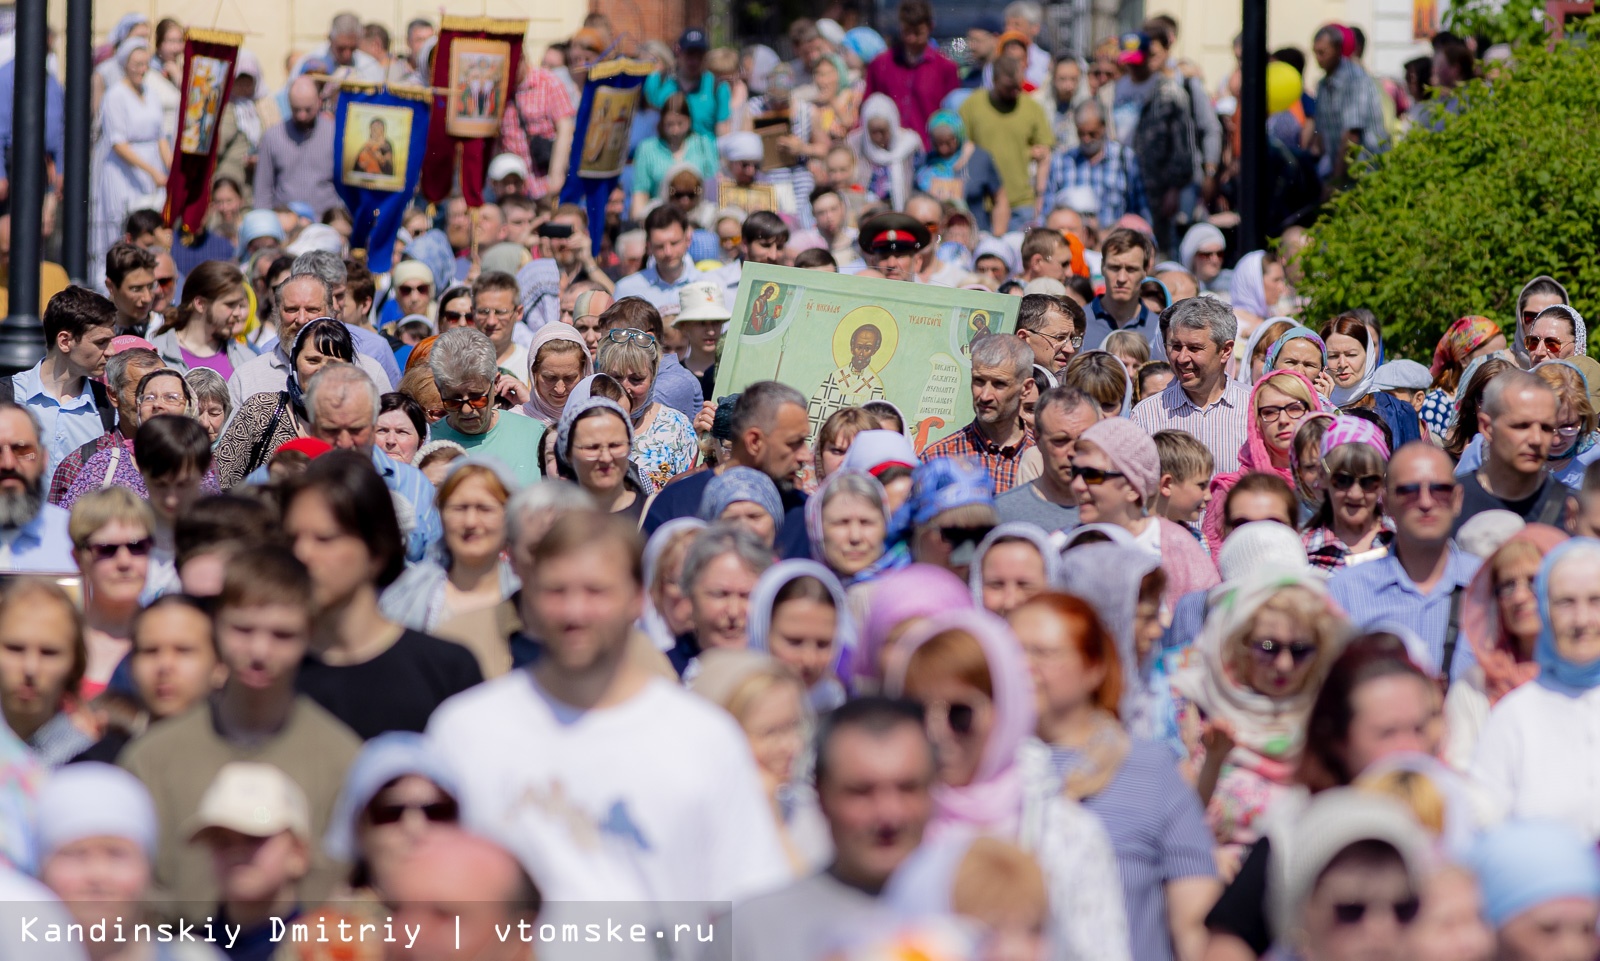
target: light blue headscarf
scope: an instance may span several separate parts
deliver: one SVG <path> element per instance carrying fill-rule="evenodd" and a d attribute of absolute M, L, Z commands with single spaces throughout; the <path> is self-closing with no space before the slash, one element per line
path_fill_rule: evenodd
<path fill-rule="evenodd" d="M 1541 627 L 1534 654 L 1534 660 L 1539 665 L 1541 678 L 1548 678 L 1565 687 L 1581 690 L 1588 690 L 1600 686 L 1600 658 L 1585 664 L 1577 664 L 1562 657 L 1557 648 L 1551 624 L 1549 599 L 1550 581 L 1554 567 L 1575 551 L 1583 551 L 1600 558 L 1600 540 L 1575 536 L 1554 548 L 1545 555 L 1534 583 L 1535 594 L 1538 599 Z"/>
<path fill-rule="evenodd" d="M 994 506 L 994 483 L 987 471 L 978 462 L 963 458 L 936 458 L 914 468 L 911 493 L 891 521 L 889 539 L 893 542 L 908 537 L 914 528 L 929 523 L 942 513 L 955 508 L 975 504 Z"/>
<path fill-rule="evenodd" d="M 1300 326 L 1295 326 L 1283 334 L 1269 347 L 1265 362 L 1263 373 L 1269 372 L 1276 369 L 1276 361 L 1284 346 L 1294 339 L 1307 339 L 1316 345 L 1322 357 L 1324 366 L 1326 366 L 1326 347 L 1321 337 L 1308 327 Z M 1272 318 L 1262 323 L 1264 327 L 1279 318 Z"/>
<path fill-rule="evenodd" d="M 1552 821 L 1510 821 L 1483 836 L 1467 860 L 1482 884 L 1483 914 L 1497 930 L 1527 910 L 1556 899 L 1574 897 L 1590 900 L 1600 899 L 1600 864 L 1591 841 L 1570 825 Z"/>
<path fill-rule="evenodd" d="M 781 532 L 785 513 L 777 487 L 766 474 L 749 467 L 733 467 L 715 478 L 707 485 L 699 506 L 698 517 L 714 524 L 729 506 L 737 502 L 748 501 L 759 505 L 773 517 L 776 531 Z"/>
<path fill-rule="evenodd" d="M 865 64 L 869 64 L 887 50 L 887 44 L 879 33 L 870 27 L 858 26 L 846 32 L 844 43 L 845 48 L 856 55 Z"/>

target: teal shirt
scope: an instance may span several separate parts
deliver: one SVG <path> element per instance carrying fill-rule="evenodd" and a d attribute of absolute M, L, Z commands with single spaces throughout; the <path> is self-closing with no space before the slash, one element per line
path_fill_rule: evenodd
<path fill-rule="evenodd" d="M 472 454 L 482 453 L 495 457 L 508 467 L 519 482 L 525 485 L 538 482 L 542 476 L 539 457 L 540 444 L 546 429 L 541 422 L 529 417 L 507 411 L 499 411 L 495 425 L 483 434 L 471 435 L 458 432 L 442 420 L 432 426 L 429 437 L 433 440 L 446 440 L 459 444 Z"/>
<path fill-rule="evenodd" d="M 728 119 L 730 112 L 731 93 L 728 85 L 717 81 L 714 74 L 705 70 L 696 90 L 685 94 L 694 131 L 708 137 L 716 137 L 716 125 Z M 645 97 L 652 107 L 659 109 L 672 94 L 679 91 L 679 81 L 675 74 L 656 73 L 645 79 L 644 90 Z"/>
<path fill-rule="evenodd" d="M 633 190 L 657 199 L 661 194 L 662 182 L 669 170 L 681 163 L 693 165 L 701 176 L 703 184 L 710 185 L 706 193 L 714 200 L 716 179 L 719 168 L 719 162 L 715 140 L 692 131 L 686 137 L 682 159 L 674 159 L 670 150 L 659 137 L 652 137 L 641 142 L 635 152 Z"/>

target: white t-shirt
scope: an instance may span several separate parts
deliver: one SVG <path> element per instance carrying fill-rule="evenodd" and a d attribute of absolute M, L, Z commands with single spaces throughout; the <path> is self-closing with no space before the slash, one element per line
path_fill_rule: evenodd
<path fill-rule="evenodd" d="M 1553 819 L 1569 823 L 1592 840 L 1600 838 L 1600 688 L 1575 693 L 1540 680 L 1524 684 L 1504 697 L 1494 706 L 1480 734 L 1471 770 L 1472 777 L 1508 817 L 1527 819 Z"/>
<path fill-rule="evenodd" d="M 48 888 L 0 861 L 0 943 L 7 946 L 6 957 L 27 958 L 31 961 L 87 961 L 83 943 L 76 941 L 45 942 L 46 937 L 52 925 L 62 932 L 76 920 Z M 28 930 L 38 943 L 22 940 L 23 925 L 30 919 L 35 919 Z"/>
<path fill-rule="evenodd" d="M 618 707 L 585 711 L 557 702 L 524 669 L 475 687 L 446 701 L 432 716 L 426 733 L 460 771 L 464 823 L 503 843 L 522 860 L 548 901 L 728 902 L 774 889 L 792 877 L 746 738 L 729 715 L 662 679 L 651 679 L 640 693 Z"/>

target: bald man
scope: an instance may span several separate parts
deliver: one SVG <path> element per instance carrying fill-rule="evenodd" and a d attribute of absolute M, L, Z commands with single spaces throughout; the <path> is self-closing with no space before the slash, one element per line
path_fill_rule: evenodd
<path fill-rule="evenodd" d="M 340 203 L 333 184 L 334 126 L 332 118 L 323 113 L 319 90 L 315 82 L 303 75 L 292 82 L 288 92 L 290 117 L 262 134 L 254 186 L 256 207 L 269 208 L 300 201 L 311 205 L 319 216 Z"/>
<path fill-rule="evenodd" d="M 533 945 L 522 937 L 533 937 L 542 901 L 540 892 L 524 868 L 509 852 L 491 841 L 456 828 L 431 825 L 399 867 L 385 894 L 397 932 L 397 942 L 385 944 L 386 961 L 532 961 Z"/>

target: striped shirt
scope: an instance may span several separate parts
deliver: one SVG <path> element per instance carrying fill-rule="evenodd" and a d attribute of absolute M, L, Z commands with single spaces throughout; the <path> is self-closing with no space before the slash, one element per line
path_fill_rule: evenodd
<path fill-rule="evenodd" d="M 981 433 L 975 420 L 959 431 L 926 448 L 921 456 L 924 463 L 940 457 L 976 460 L 986 469 L 993 481 L 996 495 L 1006 493 L 1018 484 L 1018 468 L 1023 454 L 1036 444 L 1031 430 L 1025 429 L 1023 439 L 1017 446 L 1001 448 L 995 446 Z"/>
<path fill-rule="evenodd" d="M 1240 470 L 1240 450 L 1247 441 L 1249 412 L 1250 386 L 1228 379 L 1220 399 L 1205 408 L 1195 405 L 1176 379 L 1156 396 L 1145 399 L 1134 407 L 1130 418 L 1152 436 L 1162 430 L 1173 429 L 1187 432 L 1202 442 L 1212 454 L 1217 475 Z"/>
<path fill-rule="evenodd" d="M 1323 136 L 1324 149 L 1330 155 L 1341 148 L 1339 143 L 1348 130 L 1361 130 L 1361 146 L 1368 152 L 1375 153 L 1387 148 L 1389 139 L 1378 91 L 1372 79 L 1356 61 L 1346 57 L 1332 74 L 1324 77 L 1318 86 L 1315 124 Z"/>
<path fill-rule="evenodd" d="M 1451 543 L 1445 573 L 1429 594 L 1424 594 L 1406 573 L 1393 549 L 1389 556 L 1363 564 L 1336 569 L 1328 584 L 1331 597 L 1348 613 L 1351 623 L 1363 630 L 1402 627 L 1416 635 L 1413 639 L 1402 636 L 1419 666 L 1434 675 L 1441 669 L 1453 593 L 1457 586 L 1465 590 L 1481 562 Z M 1471 645 L 1459 636 L 1451 667 L 1452 678 L 1460 678 L 1463 670 L 1474 662 Z"/>
<path fill-rule="evenodd" d="M 1167 920 L 1166 883 L 1184 878 L 1216 877 L 1211 835 L 1197 796 L 1181 779 L 1171 752 L 1156 742 L 1136 738 L 1108 785 L 1080 802 L 1102 822 L 1113 845 L 1123 890 L 1133 961 L 1172 961 L 1174 955 Z M 1051 764 L 1057 776 L 1063 777 L 1084 762 L 1081 751 L 1051 746 Z"/>

